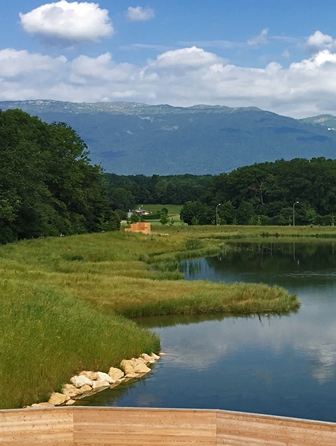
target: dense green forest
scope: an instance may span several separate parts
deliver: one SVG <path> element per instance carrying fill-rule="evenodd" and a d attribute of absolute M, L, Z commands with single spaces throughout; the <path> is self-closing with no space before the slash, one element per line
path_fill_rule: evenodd
<path fill-rule="evenodd" d="M 239 168 L 229 173 L 212 177 L 197 201 L 186 202 L 181 212 L 181 217 L 187 224 L 212 224 L 216 222 L 216 209 L 219 224 L 241 224 L 284 225 L 294 224 L 299 225 L 333 225 L 336 214 L 336 160 L 321 158 L 308 159 L 297 158 L 290 161 L 280 160 L 273 162 L 262 163 Z"/>
<path fill-rule="evenodd" d="M 72 234 L 117 229 L 120 223 L 118 214 L 110 209 L 105 181 L 100 167 L 91 165 L 85 145 L 73 129 L 63 123 L 48 124 L 20 110 L 9 110 L 4 112 L 0 110 L 0 152 L 1 156 L 0 173 L 0 243 L 5 243 L 21 239 L 51 235 Z"/>
<path fill-rule="evenodd" d="M 126 176 L 106 173 L 105 176 L 108 186 L 108 192 L 111 208 L 118 211 L 121 217 L 125 218 L 127 211 L 134 209 L 136 205 L 143 204 L 170 204 L 183 205 L 185 202 L 198 200 L 205 190 L 205 187 L 212 178 L 210 175 L 204 176 L 199 176 L 188 174 L 184 175 L 166 176 L 153 175 L 149 177 L 142 175 Z"/>
<path fill-rule="evenodd" d="M 295 225 L 332 225 L 336 216 L 336 160 L 321 158 L 309 159 L 297 158 L 289 161 L 281 160 L 257 164 L 236 169 L 231 172 L 213 176 L 197 176 L 191 175 L 161 176 L 155 175 L 148 177 L 143 175 L 131 176 L 120 176 L 113 174 L 105 174 L 109 189 L 110 203 L 113 209 L 117 209 L 121 216 L 128 210 L 141 203 L 182 204 L 181 219 L 188 224 L 215 224 L 217 208 L 217 224 L 291 225 L 295 217 Z"/>

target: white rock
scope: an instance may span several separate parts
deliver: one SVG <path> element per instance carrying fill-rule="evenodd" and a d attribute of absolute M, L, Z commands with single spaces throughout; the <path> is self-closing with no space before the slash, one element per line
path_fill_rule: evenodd
<path fill-rule="evenodd" d="M 54 392 L 49 399 L 48 403 L 52 404 L 54 406 L 62 405 L 63 404 L 70 399 L 69 395 L 67 395 L 60 393 Z"/>
<path fill-rule="evenodd" d="M 79 376 L 85 376 L 91 380 L 91 381 L 96 380 L 97 380 L 97 372 L 89 371 L 83 371 L 79 373 Z"/>
<path fill-rule="evenodd" d="M 144 358 L 140 357 L 138 358 L 132 358 L 137 364 L 141 363 L 143 364 L 147 364 L 147 362 Z"/>
<path fill-rule="evenodd" d="M 136 364 L 134 368 L 134 373 L 144 374 L 149 372 L 152 370 L 145 364 L 143 364 L 139 363 L 141 364 Z"/>
<path fill-rule="evenodd" d="M 149 354 L 144 353 L 140 356 L 143 358 L 148 362 L 146 363 L 154 363 L 155 361 L 155 359 L 148 355 Z"/>
<path fill-rule="evenodd" d="M 113 384 L 115 382 L 109 374 L 102 372 L 97 372 L 97 376 L 96 380 L 100 382 L 100 381 L 104 381 L 110 383 L 108 384 Z"/>
<path fill-rule="evenodd" d="M 133 374 L 134 374 L 134 370 L 135 362 L 134 360 L 122 360 L 120 365 L 122 369 L 125 373 L 126 375 Z"/>
<path fill-rule="evenodd" d="M 93 381 L 93 384 L 92 389 L 94 390 L 99 389 L 105 387 L 109 387 L 110 385 L 110 383 L 106 381 Z"/>
<path fill-rule="evenodd" d="M 158 360 L 160 359 L 160 356 L 156 355 L 155 353 L 151 353 L 151 355 L 150 356 L 157 361 Z"/>
<path fill-rule="evenodd" d="M 128 373 L 124 376 L 129 379 L 134 378 L 140 377 L 139 376 L 139 374 L 138 373 L 130 372 L 132 373 Z"/>
<path fill-rule="evenodd" d="M 74 404 L 75 402 L 75 400 L 71 399 L 70 399 L 66 402 L 66 406 L 69 406 Z"/>
<path fill-rule="evenodd" d="M 63 384 L 62 392 L 63 394 L 68 396 L 71 398 L 72 398 L 76 396 L 81 394 L 82 393 L 80 389 L 76 388 L 74 385 L 70 384 L 65 384 L 64 386 Z"/>
<path fill-rule="evenodd" d="M 35 403 L 30 406 L 33 408 L 41 408 L 52 407 L 54 406 L 50 403 L 48 402 L 44 402 L 42 403 Z"/>
<path fill-rule="evenodd" d="M 80 395 L 85 393 L 90 392 L 92 391 L 92 387 L 89 385 L 85 385 L 79 389 L 78 390 Z"/>
<path fill-rule="evenodd" d="M 122 379 L 124 376 L 125 375 L 123 371 L 118 368 L 112 367 L 109 370 L 108 374 L 114 381 L 118 381 Z"/>
<path fill-rule="evenodd" d="M 92 386 L 92 380 L 82 375 L 83 376 L 76 375 L 78 376 L 73 376 L 70 380 L 70 381 L 75 387 L 79 388 L 85 385 L 89 385 Z"/>

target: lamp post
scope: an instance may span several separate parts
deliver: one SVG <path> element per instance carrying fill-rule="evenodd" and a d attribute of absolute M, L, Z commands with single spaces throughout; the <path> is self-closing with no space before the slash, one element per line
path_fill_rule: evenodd
<path fill-rule="evenodd" d="M 296 201 L 293 205 L 293 226 L 295 226 L 295 205 L 300 203 L 298 202 L 300 201 Z"/>
<path fill-rule="evenodd" d="M 218 214 L 218 208 L 221 204 L 220 203 L 216 205 L 216 215 L 215 217 L 216 225 L 219 225 Z"/>

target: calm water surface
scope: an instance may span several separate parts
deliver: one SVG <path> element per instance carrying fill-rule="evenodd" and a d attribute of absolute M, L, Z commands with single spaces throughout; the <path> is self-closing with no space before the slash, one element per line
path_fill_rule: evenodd
<path fill-rule="evenodd" d="M 218 316 L 205 318 L 158 318 L 142 321 L 143 325 L 152 328 L 161 338 L 162 350 L 167 353 L 153 368 L 153 373 L 143 378 L 97 394 L 92 397 L 81 400 L 79 404 L 126 407 L 159 407 L 224 409 L 332 421 L 336 421 L 336 258 L 333 244 L 301 243 L 286 244 L 266 242 L 262 244 L 236 244 L 238 250 L 228 255 L 183 262 L 181 268 L 187 280 L 204 280 L 234 282 L 261 282 L 281 285 L 298 295 L 301 305 L 299 312 L 286 317 L 268 316 L 244 318 Z"/>

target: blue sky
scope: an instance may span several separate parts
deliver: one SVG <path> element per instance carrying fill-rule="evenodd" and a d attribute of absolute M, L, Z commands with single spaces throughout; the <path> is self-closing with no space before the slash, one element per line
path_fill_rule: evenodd
<path fill-rule="evenodd" d="M 336 114 L 336 0 L 210 0 L 206 1 L 194 0 L 149 0 L 145 2 L 128 0 L 102 0 L 98 2 L 73 2 L 69 0 L 50 2 L 38 0 L 11 0 L 0 5 L 0 100 L 49 99 L 80 102 L 126 101 L 187 106 L 198 104 L 216 104 L 234 107 L 255 106 L 288 116 L 303 117 L 326 113 Z"/>

